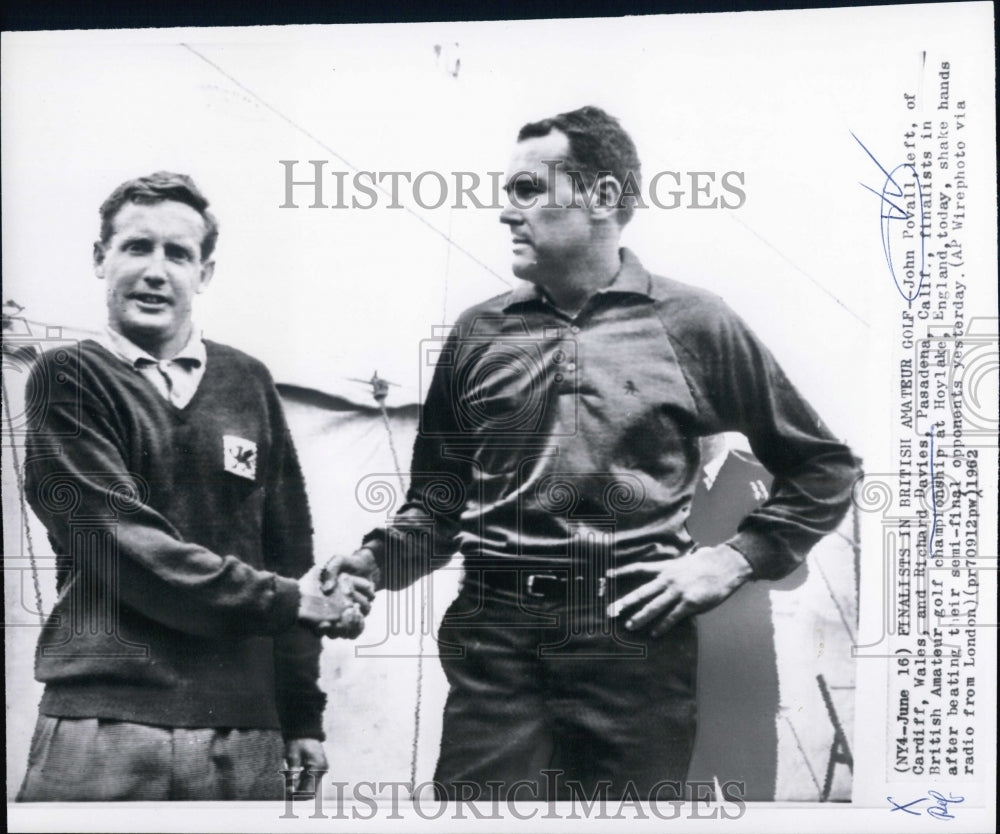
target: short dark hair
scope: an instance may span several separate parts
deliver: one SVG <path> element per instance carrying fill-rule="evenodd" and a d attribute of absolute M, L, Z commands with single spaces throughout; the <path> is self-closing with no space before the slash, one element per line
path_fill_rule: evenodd
<path fill-rule="evenodd" d="M 100 206 L 101 230 L 101 244 L 107 244 L 114 232 L 114 218 L 126 203 L 150 205 L 166 201 L 176 201 L 187 205 L 194 209 L 202 216 L 205 226 L 205 233 L 201 243 L 201 257 L 203 261 L 208 259 L 214 250 L 219 232 L 217 220 L 208 209 L 208 200 L 188 175 L 164 171 L 159 171 L 149 175 L 129 180 L 118 186 Z"/>
<path fill-rule="evenodd" d="M 630 194 L 637 192 L 641 181 L 641 166 L 634 142 L 615 117 L 595 106 L 586 106 L 578 109 L 524 125 L 518 135 L 518 142 L 547 135 L 555 129 L 568 137 L 571 158 L 569 162 L 591 183 L 602 173 L 610 172 L 626 190 L 618 206 L 620 222 L 624 225 L 633 215 L 636 200 Z"/>

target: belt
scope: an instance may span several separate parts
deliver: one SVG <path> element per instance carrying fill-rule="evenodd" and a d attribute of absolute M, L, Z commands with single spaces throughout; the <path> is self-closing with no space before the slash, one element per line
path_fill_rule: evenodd
<path fill-rule="evenodd" d="M 585 595 L 592 599 L 603 599 L 607 590 L 607 581 L 605 577 L 595 577 L 571 573 L 569 568 L 551 569 L 513 568 L 503 570 L 489 569 L 467 569 L 467 578 L 486 588 L 516 594 L 522 599 L 565 600 L 571 592 L 578 598 Z"/>

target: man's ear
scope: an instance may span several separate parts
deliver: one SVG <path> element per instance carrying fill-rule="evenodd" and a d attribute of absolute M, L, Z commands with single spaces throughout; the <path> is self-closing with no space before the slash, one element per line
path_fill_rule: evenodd
<path fill-rule="evenodd" d="M 202 292 L 210 283 L 214 274 L 215 261 L 210 260 L 203 263 L 201 269 L 201 273 L 199 283 L 197 290 L 198 293 Z"/>
<path fill-rule="evenodd" d="M 104 244 L 100 241 L 95 241 L 93 248 L 93 261 L 95 274 L 100 279 L 104 279 L 104 272 L 103 267 L 106 251 Z"/>
<path fill-rule="evenodd" d="M 609 173 L 604 173 L 598 178 L 597 187 L 598 198 L 595 204 L 591 207 L 592 215 L 595 219 L 604 220 L 617 218 L 622 191 L 622 186 L 618 179 Z"/>

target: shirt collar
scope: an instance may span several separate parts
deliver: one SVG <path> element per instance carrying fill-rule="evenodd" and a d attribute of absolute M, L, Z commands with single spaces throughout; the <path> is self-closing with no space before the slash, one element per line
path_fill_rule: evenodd
<path fill-rule="evenodd" d="M 126 337 L 107 326 L 100 341 L 104 347 L 133 367 L 146 364 L 159 364 L 160 360 L 148 353 Z M 174 361 L 181 360 L 181 364 L 191 364 L 197 366 L 204 366 L 206 362 L 206 350 L 202 337 L 202 332 L 194 326 L 187 344 L 177 354 L 166 361 Z"/>
<path fill-rule="evenodd" d="M 594 294 L 637 294 L 652 299 L 650 276 L 634 253 L 626 248 L 620 248 L 621 267 L 610 285 Z M 541 301 L 548 303 L 544 294 L 534 283 L 524 282 L 511 291 L 504 306 L 505 311 L 514 306 Z"/>

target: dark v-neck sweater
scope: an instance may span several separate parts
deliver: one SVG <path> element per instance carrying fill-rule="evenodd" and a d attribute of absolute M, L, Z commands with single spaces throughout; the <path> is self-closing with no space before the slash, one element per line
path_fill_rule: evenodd
<path fill-rule="evenodd" d="M 302 475 L 272 379 L 263 364 L 234 349 L 207 341 L 207 370 L 192 400 L 182 409 L 165 400 L 142 375 L 89 339 L 75 348 L 46 352 L 37 363 L 28 382 L 29 424 L 25 478 L 31 505 L 48 530 L 57 558 L 58 599 L 39 640 L 35 676 L 46 685 L 40 711 L 54 716 L 106 718 L 177 727 L 281 728 L 286 737 L 321 737 L 324 697 L 317 684 L 320 640 L 297 623 L 299 593 L 296 581 L 313 563 L 311 523 Z"/>

